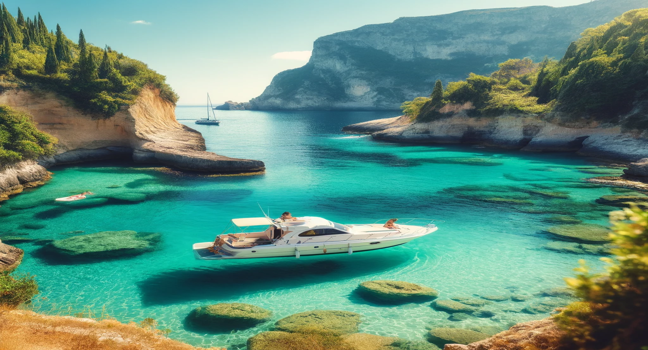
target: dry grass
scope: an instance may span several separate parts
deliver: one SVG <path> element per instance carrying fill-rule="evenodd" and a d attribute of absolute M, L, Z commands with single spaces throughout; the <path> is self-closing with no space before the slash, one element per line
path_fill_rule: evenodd
<path fill-rule="evenodd" d="M 173 340 L 164 337 L 157 331 L 141 328 L 134 324 L 123 324 L 115 320 L 108 320 L 96 321 L 91 319 L 77 318 L 66 316 L 45 316 L 29 311 L 0 308 L 0 350 L 134 350 L 157 349 L 164 350 L 190 350 L 201 349 Z"/>

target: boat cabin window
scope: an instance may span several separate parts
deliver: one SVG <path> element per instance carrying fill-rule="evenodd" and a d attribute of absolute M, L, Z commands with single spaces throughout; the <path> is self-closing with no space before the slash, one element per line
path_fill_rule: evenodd
<path fill-rule="evenodd" d="M 316 236 L 336 235 L 337 234 L 346 234 L 348 233 L 337 229 L 315 229 L 313 230 L 306 231 L 298 235 L 301 237 Z"/>
<path fill-rule="evenodd" d="M 350 230 L 348 226 L 337 223 L 333 223 L 334 227 L 339 230 L 346 231 Z"/>

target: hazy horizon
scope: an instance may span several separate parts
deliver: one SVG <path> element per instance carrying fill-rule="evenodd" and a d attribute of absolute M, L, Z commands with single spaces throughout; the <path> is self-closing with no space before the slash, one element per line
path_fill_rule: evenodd
<path fill-rule="evenodd" d="M 97 3 L 88 3 L 78 0 L 58 2 L 45 2 L 32 0 L 10 1 L 6 2 L 7 8 L 15 15 L 19 6 L 26 17 L 40 12 L 50 30 L 55 29 L 57 22 L 69 38 L 77 42 L 79 29 L 83 29 L 88 42 L 100 47 L 107 45 L 128 56 L 145 62 L 153 69 L 167 77 L 167 81 L 181 97 L 177 105 L 190 106 L 205 105 L 205 94 L 209 92 L 214 103 L 219 104 L 227 100 L 243 102 L 261 94 L 274 76 L 282 71 L 303 66 L 307 62 L 313 43 L 318 37 L 357 28 L 367 24 L 388 23 L 402 17 L 423 17 L 476 9 L 545 5 L 557 7 L 570 6 L 590 2 L 585 0 L 494 0 L 486 2 L 475 0 L 459 0 L 449 3 L 440 1 L 404 0 L 397 3 L 385 0 L 345 2 L 341 0 L 322 2 L 306 2 L 295 0 L 281 0 L 270 3 L 259 0 L 236 1 L 226 0 L 216 1 L 198 0 L 187 3 L 180 3 L 167 0 L 155 1 L 145 0 L 134 3 L 121 0 Z"/>

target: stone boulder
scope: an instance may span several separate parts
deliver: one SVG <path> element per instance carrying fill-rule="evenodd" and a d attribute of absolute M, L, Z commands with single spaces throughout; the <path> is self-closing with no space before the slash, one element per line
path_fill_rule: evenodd
<path fill-rule="evenodd" d="M 437 328 L 429 331 L 428 338 L 430 342 L 440 347 L 443 347 L 447 344 L 462 344 L 466 345 L 475 342 L 489 338 L 488 334 L 478 332 L 466 329 L 454 328 Z"/>
<path fill-rule="evenodd" d="M 623 170 L 626 175 L 640 177 L 648 177 L 648 158 L 644 158 L 629 164 L 627 169 Z"/>
<path fill-rule="evenodd" d="M 434 299 L 438 296 L 439 292 L 431 288 L 407 282 L 382 280 L 380 281 L 369 281 L 361 283 L 357 289 L 358 294 L 368 300 L 395 304 L 413 302 L 420 302 Z"/>
<path fill-rule="evenodd" d="M 548 228 L 546 232 L 561 240 L 574 241 L 588 243 L 605 243 L 609 241 L 609 228 L 601 225 L 591 224 L 579 224 L 575 225 L 559 225 Z"/>
<path fill-rule="evenodd" d="M 361 322 L 361 315 L 352 312 L 342 311 L 314 310 L 295 314 L 279 320 L 275 324 L 275 330 L 287 332 L 320 331 L 331 332 L 337 334 L 349 334 L 358 332 L 358 326 Z"/>
<path fill-rule="evenodd" d="M 199 307 L 193 310 L 187 317 L 187 324 L 194 328 L 215 331 L 229 331 L 237 329 L 244 329 L 249 328 L 266 321 L 272 316 L 272 312 L 257 306 L 243 303 L 222 303 L 213 305 Z"/>
<path fill-rule="evenodd" d="M 495 335 L 490 338 L 466 345 L 452 344 L 446 346 L 443 350 L 485 350 L 490 349 L 494 350 L 517 349 L 560 349 L 565 335 L 554 322 L 552 318 L 547 318 L 542 320 L 523 323 L 515 325 L 508 330 L 502 332 Z"/>
<path fill-rule="evenodd" d="M 475 307 L 469 306 L 459 302 L 451 300 L 435 300 L 432 304 L 433 308 L 438 311 L 442 311 L 450 313 L 464 313 L 468 314 L 472 313 L 477 310 Z"/>
<path fill-rule="evenodd" d="M 504 295 L 481 295 L 480 298 L 490 301 L 500 302 L 505 301 L 510 299 L 510 296 Z"/>
<path fill-rule="evenodd" d="M 563 307 L 570 303 L 568 299 L 550 299 L 544 300 L 539 302 L 528 305 L 521 311 L 529 314 L 536 314 L 549 313 L 556 309 L 556 308 Z"/>
<path fill-rule="evenodd" d="M 63 258 L 78 259 L 96 259 L 111 258 L 137 255 L 155 250 L 161 241 L 161 235 L 158 233 L 139 233 L 127 230 L 125 231 L 107 231 L 91 234 L 72 237 L 61 240 L 56 240 L 43 248 L 48 252 Z"/>
<path fill-rule="evenodd" d="M 19 266 L 22 260 L 24 254 L 23 250 L 4 243 L 0 242 L 0 273 L 5 272 L 10 272 L 14 270 Z"/>
<path fill-rule="evenodd" d="M 451 298 L 453 300 L 461 303 L 467 305 L 475 307 L 482 307 L 484 306 L 493 303 L 490 301 L 481 299 L 466 297 L 457 296 L 459 297 L 455 297 Z"/>

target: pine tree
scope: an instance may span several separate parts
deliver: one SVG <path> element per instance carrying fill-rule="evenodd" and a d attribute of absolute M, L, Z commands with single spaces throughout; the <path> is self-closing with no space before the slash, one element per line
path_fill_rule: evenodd
<path fill-rule="evenodd" d="M 444 89 L 441 80 L 437 80 L 434 87 L 433 91 L 431 95 L 431 104 L 434 109 L 442 107 L 443 103 L 443 97 Z"/>
<path fill-rule="evenodd" d="M 631 62 L 642 62 L 646 58 L 644 46 L 644 42 L 642 41 L 641 43 L 640 41 L 638 46 L 630 58 Z"/>
<path fill-rule="evenodd" d="M 85 50 L 86 42 L 84 34 L 82 30 L 80 30 L 79 38 L 78 43 L 79 49 L 80 51 L 84 51 Z"/>
<path fill-rule="evenodd" d="M 59 69 L 59 62 L 56 56 L 56 54 L 54 48 L 50 45 L 48 49 L 46 58 L 44 68 L 46 74 L 54 74 L 58 73 Z"/>
<path fill-rule="evenodd" d="M 89 53 L 87 46 L 84 35 L 81 29 L 79 36 L 79 45 L 80 53 L 79 51 L 78 70 L 78 78 L 84 83 L 88 83 L 93 81 L 98 78 L 97 73 L 97 69 L 94 56 L 90 51 Z"/>
<path fill-rule="evenodd" d="M 18 8 L 17 23 L 18 26 L 23 27 L 25 26 L 25 20 L 22 12 L 20 8 Z"/>
<path fill-rule="evenodd" d="M 70 62 L 71 60 L 70 49 L 67 43 L 67 39 L 63 33 L 61 29 L 60 25 L 57 24 L 56 34 L 56 38 L 55 51 L 57 59 L 61 62 Z"/>
<path fill-rule="evenodd" d="M 99 67 L 98 73 L 98 77 L 101 79 L 107 79 L 111 71 L 114 69 L 112 61 L 109 56 L 108 53 L 108 49 L 106 48 L 103 55 L 102 61 Z"/>

